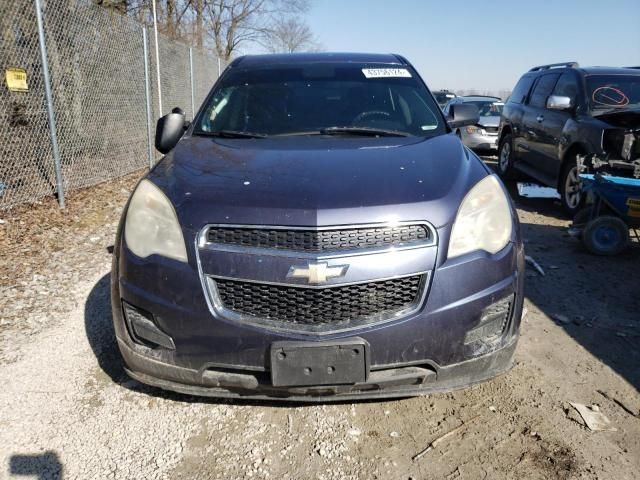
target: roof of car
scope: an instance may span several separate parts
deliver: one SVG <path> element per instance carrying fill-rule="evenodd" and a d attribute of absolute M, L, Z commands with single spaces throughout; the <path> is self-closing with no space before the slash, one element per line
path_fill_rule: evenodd
<path fill-rule="evenodd" d="M 393 54 L 357 53 L 337 53 L 323 52 L 321 53 L 302 53 L 280 54 L 248 55 L 240 57 L 233 61 L 231 65 L 235 67 L 241 65 L 244 67 L 303 63 L 324 63 L 328 62 L 335 63 L 371 63 L 395 65 L 405 65 L 408 63 L 403 57 Z"/>
<path fill-rule="evenodd" d="M 556 72 L 563 72 L 569 70 L 573 70 L 583 75 L 593 75 L 597 74 L 602 75 L 629 74 L 636 75 L 640 74 L 638 67 L 622 67 L 600 66 L 586 66 L 584 67 L 576 65 L 572 66 L 559 66 L 551 68 L 544 68 L 536 67 L 526 73 L 533 75 L 537 75 Z"/>
<path fill-rule="evenodd" d="M 640 71 L 637 69 L 626 67 L 618 67 L 596 66 L 589 67 L 582 67 L 578 68 L 586 75 L 595 74 L 631 74 L 640 75 Z"/>

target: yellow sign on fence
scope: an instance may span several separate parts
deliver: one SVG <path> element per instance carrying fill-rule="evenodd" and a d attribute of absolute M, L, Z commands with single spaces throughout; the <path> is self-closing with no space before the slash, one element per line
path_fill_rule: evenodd
<path fill-rule="evenodd" d="M 5 74 L 6 82 L 7 86 L 10 91 L 23 92 L 28 92 L 27 75 L 26 70 L 21 68 L 16 68 L 10 67 L 5 70 Z"/>

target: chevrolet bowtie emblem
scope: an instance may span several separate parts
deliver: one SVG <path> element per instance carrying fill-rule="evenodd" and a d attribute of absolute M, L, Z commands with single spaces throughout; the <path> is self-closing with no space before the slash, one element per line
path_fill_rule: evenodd
<path fill-rule="evenodd" d="M 325 283 L 329 279 L 344 276 L 348 268 L 348 265 L 329 266 L 327 262 L 321 262 L 317 263 L 308 263 L 307 266 L 292 266 L 287 274 L 287 278 L 305 278 L 311 284 L 318 284 Z"/>

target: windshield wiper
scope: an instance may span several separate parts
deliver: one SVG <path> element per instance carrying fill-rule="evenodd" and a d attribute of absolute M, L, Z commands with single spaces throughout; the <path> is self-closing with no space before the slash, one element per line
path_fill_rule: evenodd
<path fill-rule="evenodd" d="M 264 134 L 251 132 L 231 130 L 219 130 L 210 132 L 200 131 L 194 133 L 197 135 L 210 136 L 226 138 L 265 138 L 269 135 Z"/>
<path fill-rule="evenodd" d="M 346 126 L 342 127 L 336 126 L 334 127 L 328 127 L 320 130 L 320 134 L 325 135 L 335 135 L 346 134 L 366 136 L 405 137 L 410 136 L 410 134 L 405 132 L 395 130 L 364 127 L 354 127 Z"/>

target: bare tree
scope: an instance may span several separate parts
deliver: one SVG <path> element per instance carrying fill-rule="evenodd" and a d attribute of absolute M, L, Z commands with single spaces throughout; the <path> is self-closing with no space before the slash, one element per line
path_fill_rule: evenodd
<path fill-rule="evenodd" d="M 289 53 L 311 51 L 316 51 L 320 50 L 320 45 L 314 36 L 310 28 L 301 18 L 295 17 L 289 17 L 276 20 L 274 24 L 266 34 L 264 40 L 260 42 L 269 52 L 276 53 Z"/>
<path fill-rule="evenodd" d="M 211 38 L 216 54 L 227 61 L 244 44 L 252 42 L 259 43 L 265 39 L 273 29 L 272 27 L 278 18 L 287 15 L 298 15 L 308 11 L 309 5 L 308 0 L 207 0 L 205 6 L 206 16 L 208 24 L 207 34 Z"/>
<path fill-rule="evenodd" d="M 319 48 L 309 28 L 301 18 L 308 11 L 312 0 L 155 0 L 159 31 L 171 38 L 181 40 L 212 50 L 224 60 L 228 60 L 244 46 L 251 43 L 262 46 L 274 51 L 299 51 Z M 147 24 L 152 22 L 152 0 L 91 0 L 98 4 L 133 17 Z"/>

